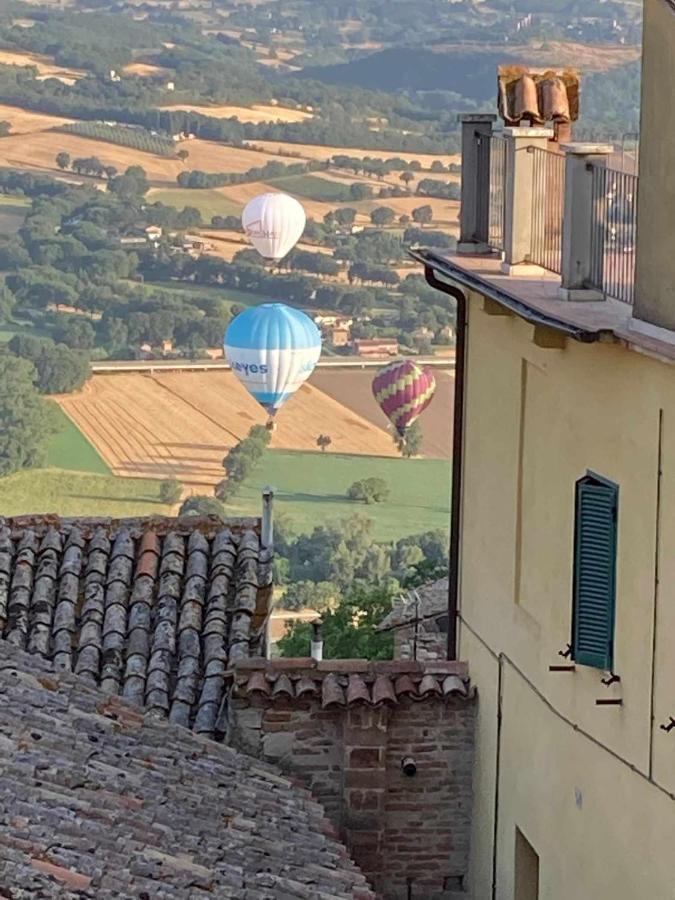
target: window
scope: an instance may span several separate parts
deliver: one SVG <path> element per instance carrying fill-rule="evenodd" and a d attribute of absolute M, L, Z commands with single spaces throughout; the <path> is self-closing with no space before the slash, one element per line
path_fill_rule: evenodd
<path fill-rule="evenodd" d="M 572 657 L 577 663 L 607 670 L 612 670 L 614 631 L 617 534 L 618 486 L 594 474 L 590 473 L 576 483 L 573 621 L 572 632 Z"/>
<path fill-rule="evenodd" d="M 520 830 L 516 826 L 515 855 L 515 881 L 514 900 L 539 900 L 539 856 Z"/>

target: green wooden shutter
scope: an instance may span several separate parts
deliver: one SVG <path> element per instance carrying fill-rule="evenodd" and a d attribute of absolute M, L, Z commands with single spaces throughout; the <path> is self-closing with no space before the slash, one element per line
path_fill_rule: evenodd
<path fill-rule="evenodd" d="M 618 490 L 616 485 L 591 475 L 576 483 L 576 500 L 572 658 L 580 664 L 611 670 L 613 665 L 613 651 L 615 608 Z"/>

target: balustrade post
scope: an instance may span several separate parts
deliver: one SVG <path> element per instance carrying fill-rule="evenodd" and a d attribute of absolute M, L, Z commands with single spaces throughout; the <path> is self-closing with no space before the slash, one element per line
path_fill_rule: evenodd
<path fill-rule="evenodd" d="M 595 208 L 598 203 L 604 204 L 605 198 L 594 197 L 593 166 L 606 166 L 608 157 L 613 153 L 613 146 L 608 144 L 582 143 L 571 143 L 561 146 L 566 155 L 566 171 L 562 245 L 562 257 L 560 298 L 566 300 L 603 300 L 604 296 L 600 287 L 603 281 L 604 222 L 599 210 Z"/>
<path fill-rule="evenodd" d="M 461 192 L 459 253 L 477 254 L 490 252 L 488 243 L 490 190 L 490 136 L 497 116 L 493 114 L 463 114 L 458 117 L 462 127 Z"/>
<path fill-rule="evenodd" d="M 533 202 L 535 157 L 530 148 L 546 150 L 554 134 L 553 129 L 543 128 L 511 127 L 504 130 L 506 142 L 505 210 L 504 233 L 504 260 L 501 267 L 504 274 L 517 275 L 540 274 L 543 269 L 530 263 L 533 243 Z"/>

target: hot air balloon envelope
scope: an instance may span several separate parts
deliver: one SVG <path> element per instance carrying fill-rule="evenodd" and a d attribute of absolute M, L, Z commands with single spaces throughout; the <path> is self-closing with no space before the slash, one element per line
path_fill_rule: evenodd
<path fill-rule="evenodd" d="M 242 225 L 252 244 L 263 257 L 279 261 L 286 256 L 302 236 L 306 222 L 305 212 L 301 204 L 291 196 L 281 193 L 267 193 L 255 197 L 246 206 L 242 215 Z"/>
<path fill-rule="evenodd" d="M 373 380 L 372 389 L 376 400 L 396 429 L 400 436 L 404 436 L 406 430 L 419 416 L 432 400 L 436 386 L 433 374 L 429 369 L 423 369 L 411 360 L 398 360 L 380 370 Z"/>
<path fill-rule="evenodd" d="M 246 310 L 235 317 L 227 329 L 224 344 L 225 355 L 234 372 L 254 398 L 272 415 L 307 379 L 315 367 L 321 352 L 321 335 L 315 324 L 305 313 L 282 304 L 264 304 Z"/>

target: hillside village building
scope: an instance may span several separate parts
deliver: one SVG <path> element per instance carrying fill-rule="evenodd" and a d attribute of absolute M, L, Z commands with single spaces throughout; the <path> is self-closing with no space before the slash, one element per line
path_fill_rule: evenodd
<path fill-rule="evenodd" d="M 552 129 L 536 127 L 496 129 L 491 116 L 464 116 L 461 254 L 445 257 L 433 251 L 416 251 L 430 284 L 458 301 L 456 418 L 449 635 L 453 655 L 468 661 L 479 694 L 469 894 L 477 900 L 666 899 L 674 896 L 675 777 L 675 256 L 672 245 L 675 217 L 675 92 L 675 2 L 646 0 L 640 179 L 608 165 L 612 147 L 587 143 L 551 147 Z"/>

